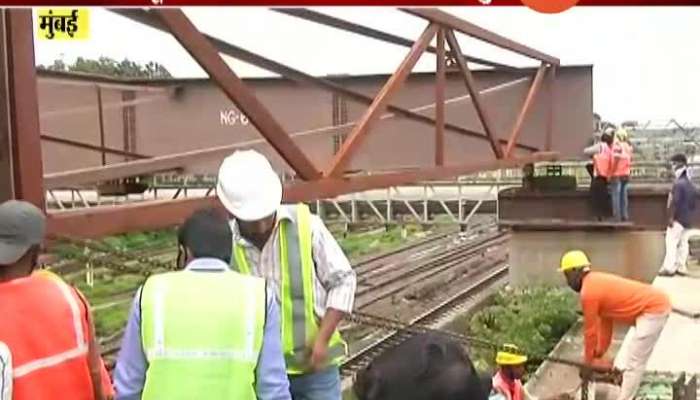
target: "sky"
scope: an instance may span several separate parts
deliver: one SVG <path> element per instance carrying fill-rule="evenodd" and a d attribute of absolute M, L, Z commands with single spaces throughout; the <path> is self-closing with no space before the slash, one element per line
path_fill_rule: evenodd
<path fill-rule="evenodd" d="M 576 7 L 564 13 L 555 15 L 541 14 L 524 7 L 446 7 L 442 9 L 482 27 L 559 58 L 563 65 L 593 64 L 594 111 L 613 122 L 632 120 L 661 122 L 673 118 L 685 124 L 700 126 L 700 53 L 697 42 L 700 37 L 700 7 Z M 184 10 L 201 31 L 313 75 L 344 74 L 393 73 L 409 49 L 273 12 L 264 8 L 238 7 L 197 7 Z M 99 8 L 92 8 L 90 39 L 83 41 L 51 41 L 35 39 L 36 64 L 50 64 L 58 57 L 69 63 L 79 56 L 90 58 L 106 56 L 120 60 L 126 57 L 139 62 L 158 61 L 177 77 L 202 77 L 206 75 L 174 38 Z M 426 26 L 425 21 L 389 7 L 324 7 L 315 10 L 415 40 Z M 463 53 L 518 66 L 535 66 L 536 61 L 458 34 Z M 227 62 L 239 76 L 270 76 L 268 72 L 226 57 Z M 435 66 L 434 55 L 422 56 L 414 71 L 432 71 Z"/>

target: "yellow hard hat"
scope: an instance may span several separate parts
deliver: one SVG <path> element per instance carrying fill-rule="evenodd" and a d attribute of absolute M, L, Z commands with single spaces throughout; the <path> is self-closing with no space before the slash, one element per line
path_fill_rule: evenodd
<path fill-rule="evenodd" d="M 562 272 L 580 268 L 590 267 L 590 262 L 588 258 L 584 252 L 579 250 L 573 250 L 565 253 L 561 260 L 561 264 L 560 269 Z"/>
<path fill-rule="evenodd" d="M 628 138 L 628 133 L 626 129 L 622 128 L 621 128 L 617 130 L 615 134 L 616 138 L 621 141 L 626 141 Z"/>
<path fill-rule="evenodd" d="M 521 365 L 527 362 L 528 358 L 520 351 L 518 347 L 512 344 L 504 344 L 501 350 L 497 353 L 496 362 L 498 365 L 509 366 Z"/>

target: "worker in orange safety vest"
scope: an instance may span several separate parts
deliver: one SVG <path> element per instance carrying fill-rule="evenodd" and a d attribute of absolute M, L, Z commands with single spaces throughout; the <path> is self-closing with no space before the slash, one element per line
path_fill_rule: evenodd
<path fill-rule="evenodd" d="M 529 394 L 522 383 L 522 379 L 525 374 L 525 365 L 528 359 L 527 356 L 522 353 L 518 347 L 512 344 L 506 344 L 497 352 L 496 361 L 498 370 L 492 379 L 492 392 L 488 400 L 536 400 L 536 398 Z"/>
<path fill-rule="evenodd" d="M 609 173 L 610 176 L 609 181 L 613 212 L 613 216 L 616 221 L 629 221 L 628 200 L 628 184 L 631 171 L 632 148 L 629 142 L 629 137 L 626 129 L 619 129 L 615 134 L 615 140 L 611 149 L 612 158 L 610 161 L 611 165 Z"/>
<path fill-rule="evenodd" d="M 27 202 L 11 200 L 0 204 L 0 314 L 4 320 L 0 332 L 0 400 L 25 400 L 48 399 L 77 400 L 102 400 L 113 396 L 113 391 L 96 342 L 89 306 L 81 294 L 52 273 L 44 271 L 33 272 L 36 266 L 45 229 L 45 217 L 39 209 Z"/>
<path fill-rule="evenodd" d="M 610 172 L 612 157 L 613 135 L 615 131 L 609 128 L 602 134 L 599 142 L 584 149 L 584 154 L 593 157 L 593 175 L 591 185 L 591 198 L 595 215 L 599 221 L 610 216 L 611 212 L 610 206 L 611 198 L 608 187 L 608 182 L 611 176 Z"/>

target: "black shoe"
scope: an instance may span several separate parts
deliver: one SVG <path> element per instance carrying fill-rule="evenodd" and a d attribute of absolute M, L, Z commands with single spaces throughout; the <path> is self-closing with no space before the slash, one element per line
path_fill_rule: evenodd
<path fill-rule="evenodd" d="M 665 277 L 673 277 L 675 273 L 670 272 L 666 271 L 660 271 L 658 274 L 658 276 Z"/>

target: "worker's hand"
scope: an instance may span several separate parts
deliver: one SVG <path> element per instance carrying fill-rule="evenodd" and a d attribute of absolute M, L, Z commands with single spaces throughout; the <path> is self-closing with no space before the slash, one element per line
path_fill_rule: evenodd
<path fill-rule="evenodd" d="M 579 376 L 581 380 L 587 381 L 591 380 L 593 374 L 593 370 L 590 366 L 586 365 L 579 368 Z"/>
<path fill-rule="evenodd" d="M 612 370 L 613 368 L 613 364 L 610 360 L 603 358 L 597 358 L 595 359 L 594 359 L 591 365 L 594 370 L 602 372 L 608 372 Z"/>
<path fill-rule="evenodd" d="M 326 365 L 328 350 L 328 345 L 326 341 L 317 339 L 314 344 L 311 354 L 310 361 L 311 366 L 314 371 L 318 371 L 324 368 Z"/>

